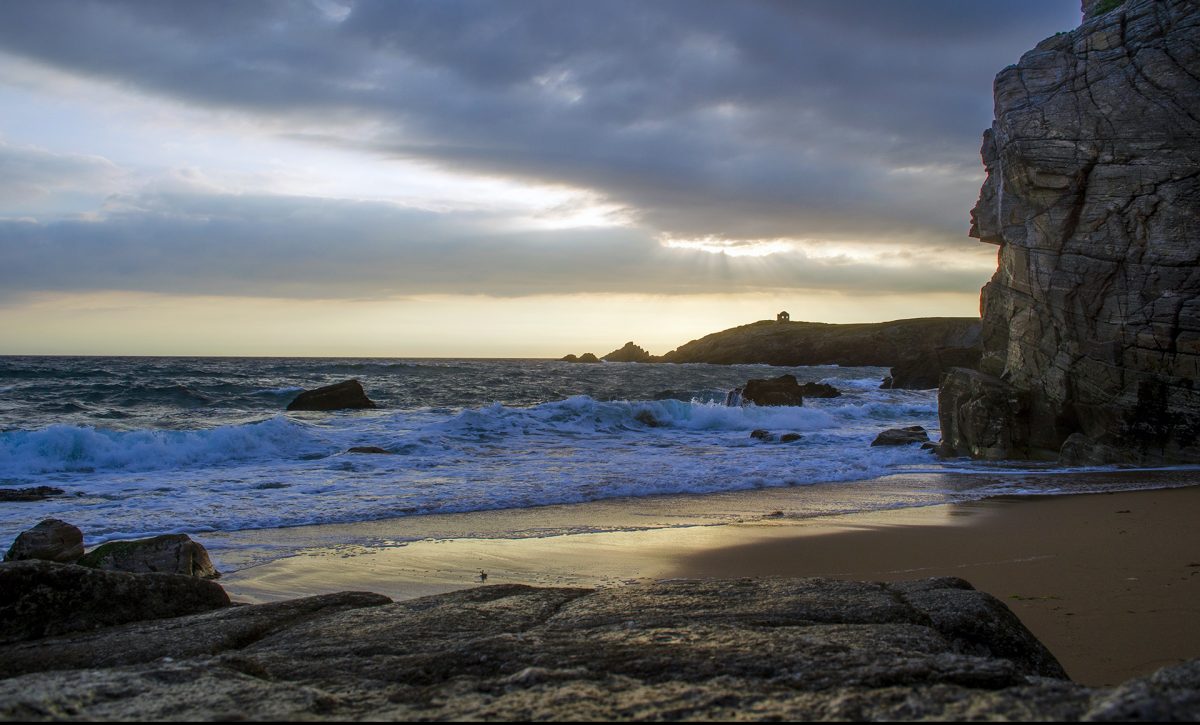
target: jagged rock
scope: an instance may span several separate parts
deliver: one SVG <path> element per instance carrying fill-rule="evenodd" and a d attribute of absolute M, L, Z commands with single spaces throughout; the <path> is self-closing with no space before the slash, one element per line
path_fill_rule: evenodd
<path fill-rule="evenodd" d="M 895 387 L 937 387 L 937 375 L 952 366 L 972 365 L 980 351 L 980 321 L 976 318 L 919 318 L 880 323 L 838 324 L 763 321 L 718 332 L 690 342 L 655 360 L 673 363 L 762 364 L 785 366 L 829 365 L 897 367 Z M 934 380 L 910 378 L 909 371 L 931 371 Z"/>
<path fill-rule="evenodd" d="M 588 352 L 583 354 L 579 357 L 577 361 L 581 363 L 597 363 L 601 361 L 592 353 Z"/>
<path fill-rule="evenodd" d="M 870 446 L 894 446 L 928 442 L 929 438 L 926 430 L 920 426 L 912 426 L 901 429 L 889 429 L 879 433 Z"/>
<path fill-rule="evenodd" d="M 207 611 L 229 605 L 229 600 L 223 589 L 214 582 L 198 578 L 168 574 L 139 574 L 98 570 L 74 565 L 35 560 L 0 563 L 0 644 L 90 630 L 140 620 L 173 617 Z"/>
<path fill-rule="evenodd" d="M 991 458 L 1064 456 L 1086 462 L 1200 462 L 1200 298 L 1200 105 L 1200 4 L 1192 0 L 1130 0 L 1122 4 L 1088 0 L 1088 19 L 1076 30 L 1049 38 L 997 76 L 995 86 L 996 121 L 984 135 L 982 154 L 988 175 L 973 213 L 972 236 L 1000 246 L 998 271 L 982 292 L 983 354 L 978 370 L 992 378 L 947 381 L 960 405 L 942 410 L 942 429 L 955 429 L 954 449 Z M 961 396 L 963 387 L 975 387 L 977 395 Z"/>
<path fill-rule="evenodd" d="M 603 359 L 610 362 L 636 362 L 643 363 L 653 361 L 653 357 L 645 350 L 631 341 L 626 343 L 623 347 L 613 351 L 604 356 Z"/>
<path fill-rule="evenodd" d="M 37 486 L 38 487 L 15 488 L 0 488 L 0 502 L 31 501 L 43 500 L 50 497 L 66 494 L 64 490 L 59 488 L 47 486 Z"/>
<path fill-rule="evenodd" d="M 376 404 L 367 397 L 361 383 L 356 379 L 352 379 L 343 382 L 311 390 L 302 392 L 287 406 L 287 410 L 312 411 L 322 411 L 344 409 L 356 409 L 377 408 Z"/>
<path fill-rule="evenodd" d="M 356 446 L 348 449 L 346 453 L 365 454 L 389 454 L 392 452 L 381 447 L 375 446 Z"/>
<path fill-rule="evenodd" d="M 776 378 L 768 379 L 750 379 L 741 390 L 741 401 L 763 406 L 803 406 L 803 398 L 802 389 L 793 375 L 785 374 Z"/>
<path fill-rule="evenodd" d="M 13 561 L 34 559 L 65 563 L 74 562 L 84 555 L 83 534 L 79 528 L 58 519 L 45 519 L 30 529 L 18 535 L 4 557 L 4 561 Z"/>
<path fill-rule="evenodd" d="M 1195 719 L 1199 713 L 1200 667 L 1191 662 L 1105 692 L 1069 683 L 1057 662 L 1002 603 L 955 578 L 886 584 L 817 579 L 743 579 L 720 581 L 671 581 L 598 590 L 490 586 L 391 604 L 355 595 L 246 607 L 0 648 L 0 717 L 106 719 L 247 719 L 464 720 L 723 720 L 737 717 L 764 720 L 1075 720 L 1092 717 Z M 62 652 L 60 666 L 48 654 Z"/>
<path fill-rule="evenodd" d="M 204 547 L 185 534 L 168 534 L 145 539 L 109 542 L 101 545 L 79 559 L 77 563 L 81 566 L 106 570 L 139 573 L 167 573 L 206 578 L 218 578 L 220 574 L 213 565 Z"/>

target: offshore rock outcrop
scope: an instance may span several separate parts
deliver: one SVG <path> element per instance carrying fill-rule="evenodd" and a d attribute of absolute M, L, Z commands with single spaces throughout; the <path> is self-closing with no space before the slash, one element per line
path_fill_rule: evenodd
<path fill-rule="evenodd" d="M 944 452 L 988 458 L 1061 458 L 1068 462 L 1200 462 L 1200 172 L 1200 4 L 1192 0 L 1131 0 L 1111 10 L 1112 2 L 1084 0 L 1085 22 L 1076 30 L 1047 39 L 997 76 L 995 86 L 996 121 L 984 135 L 982 154 L 988 175 L 973 213 L 972 236 L 1000 246 L 998 271 L 982 291 L 983 353 L 978 372 L 954 371 L 944 380 L 939 397 Z"/>
<path fill-rule="evenodd" d="M 659 358 L 664 363 L 765 364 L 784 366 L 828 365 L 892 367 L 892 383 L 887 387 L 908 388 L 935 388 L 943 372 L 954 366 L 973 366 L 980 356 L 980 320 L 973 318 L 917 318 L 878 323 L 840 324 L 764 321 L 729 329 L 694 340 Z"/>

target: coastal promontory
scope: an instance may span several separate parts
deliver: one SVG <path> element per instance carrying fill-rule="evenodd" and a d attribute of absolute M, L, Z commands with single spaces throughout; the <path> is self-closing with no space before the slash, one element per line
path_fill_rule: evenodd
<path fill-rule="evenodd" d="M 1133 0 L 1123 3 L 1086 1 L 1083 25 L 1046 39 L 995 78 L 995 123 L 984 133 L 982 155 L 988 173 L 973 214 L 972 235 L 999 247 L 999 269 L 982 291 L 983 355 L 977 371 L 955 371 L 940 388 L 939 404 L 945 451 L 985 458 L 1043 458 L 1075 463 L 1138 462 L 1200 462 L 1200 252 L 1200 5 L 1193 0 Z"/>

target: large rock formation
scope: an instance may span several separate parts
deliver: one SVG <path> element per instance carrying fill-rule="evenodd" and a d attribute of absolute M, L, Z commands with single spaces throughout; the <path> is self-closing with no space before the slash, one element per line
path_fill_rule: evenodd
<path fill-rule="evenodd" d="M 955 578 L 886 584 L 819 579 L 674 581 L 597 590 L 490 586 L 394 604 L 377 595 L 347 593 L 114 627 L 99 632 L 0 646 L 0 719 L 544 720 L 822 720 L 956 720 L 1195 719 L 1200 713 L 1200 665 L 1188 663 L 1111 690 L 1093 690 L 1068 682 L 1057 662 L 1002 603 Z"/>
<path fill-rule="evenodd" d="M 214 582 L 194 577 L 171 574 L 136 574 L 92 569 L 71 564 L 62 564 L 38 560 L 0 563 L 0 642 L 12 642 L 96 629 L 141 620 L 181 616 L 229 606 L 230 602 L 224 590 Z"/>
<path fill-rule="evenodd" d="M 146 539 L 108 542 L 99 546 L 79 559 L 76 564 L 91 568 L 138 573 L 167 573 L 206 578 L 217 578 L 221 575 L 212 563 L 205 547 L 185 534 L 168 534 Z"/>
<path fill-rule="evenodd" d="M 992 458 L 1057 458 L 1086 462 L 1200 462 L 1200 184 L 1200 4 L 1192 0 L 1085 0 L 1085 22 L 1076 30 L 1047 39 L 995 78 L 996 121 L 984 135 L 982 154 L 988 175 L 973 216 L 972 236 L 1000 246 L 998 271 L 982 292 L 983 354 L 978 373 L 954 373 L 944 383 L 939 400 L 946 451 Z"/>
<path fill-rule="evenodd" d="M 611 362 L 632 362 L 645 363 L 652 362 L 656 359 L 651 354 L 630 340 L 622 347 L 607 354 L 601 359 Z"/>
<path fill-rule="evenodd" d="M 715 333 L 690 342 L 658 359 L 670 363 L 767 364 L 785 366 L 824 365 L 893 367 L 892 387 L 935 388 L 943 371 L 955 366 L 972 366 L 980 355 L 980 320 L 973 318 L 918 318 L 879 323 L 839 324 L 763 321 Z"/>
<path fill-rule="evenodd" d="M 377 407 L 376 403 L 368 398 L 360 382 L 356 378 L 312 390 L 303 391 L 286 406 L 288 411 L 324 411 L 344 409 L 369 409 Z"/>

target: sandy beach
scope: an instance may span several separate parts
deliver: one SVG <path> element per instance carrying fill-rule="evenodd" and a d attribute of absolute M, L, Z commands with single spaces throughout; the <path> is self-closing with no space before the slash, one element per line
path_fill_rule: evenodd
<path fill-rule="evenodd" d="M 555 534 L 563 519 L 589 515 L 627 527 L 639 514 L 661 526 L 673 500 L 612 502 L 524 511 L 530 533 L 526 538 L 441 537 L 390 545 L 335 545 L 403 526 L 411 537 L 413 522 L 400 520 L 257 534 L 328 542 L 303 549 L 299 554 L 230 572 L 221 582 L 237 600 L 259 602 L 344 590 L 367 590 L 403 599 L 480 585 L 480 571 L 488 573 L 487 584 L 518 582 L 542 586 L 613 586 L 650 579 L 782 576 L 820 576 L 864 580 L 894 580 L 941 576 L 958 576 L 1005 602 L 1052 651 L 1075 681 L 1091 685 L 1114 684 L 1200 654 L 1200 532 L 1193 524 L 1200 507 L 1200 486 L 1172 489 L 1068 496 L 998 497 L 975 502 L 808 518 L 789 517 L 786 502 L 796 491 L 759 491 L 725 498 L 739 513 L 714 515 L 706 522 L 701 512 L 718 508 L 714 497 L 690 497 L 694 511 L 680 511 L 681 524 L 662 528 Z M 487 522 L 504 516 L 507 529 L 515 528 L 509 512 L 480 512 L 421 523 L 430 531 L 487 530 Z M 255 535 L 241 534 L 245 544 Z"/>

